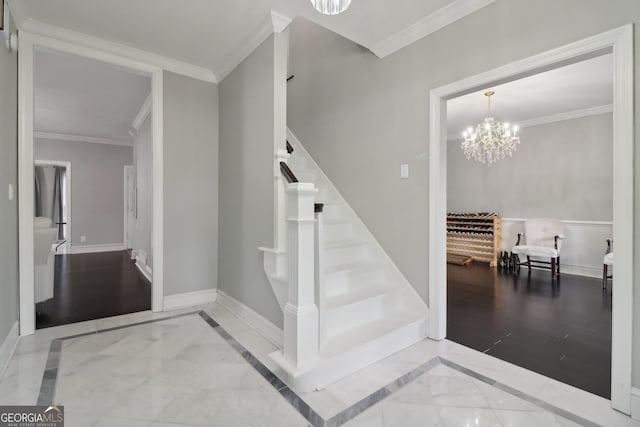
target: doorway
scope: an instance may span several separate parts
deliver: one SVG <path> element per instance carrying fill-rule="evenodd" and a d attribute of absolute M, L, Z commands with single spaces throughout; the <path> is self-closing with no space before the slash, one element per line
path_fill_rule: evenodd
<path fill-rule="evenodd" d="M 537 73 L 565 64 L 578 62 L 608 50 L 613 51 L 614 73 L 613 132 L 614 159 L 613 194 L 614 203 L 613 216 L 613 238 L 616 243 L 616 254 L 621 253 L 622 257 L 616 259 L 615 291 L 613 295 L 612 334 L 612 366 L 611 399 L 613 408 L 629 415 L 631 407 L 632 332 L 631 328 L 633 301 L 633 203 L 634 197 L 633 162 L 633 27 L 629 25 L 468 78 L 430 91 L 430 144 L 429 189 L 430 212 L 429 223 L 429 276 L 430 338 L 443 339 L 446 335 L 447 274 L 446 269 L 446 190 L 447 186 L 446 119 L 447 115 L 446 100 L 486 87 Z"/>
<path fill-rule="evenodd" d="M 144 77 L 149 81 L 147 92 L 150 107 L 148 112 L 149 132 L 149 163 L 154 165 L 151 172 L 150 199 L 154 200 L 150 210 L 149 227 L 154 229 L 150 245 L 153 249 L 154 259 L 159 265 L 154 272 L 149 305 L 153 311 L 163 311 L 162 272 L 162 167 L 162 68 L 123 57 L 110 50 L 109 46 L 78 40 L 75 35 L 69 34 L 54 38 L 25 31 L 21 34 L 21 54 L 19 58 L 19 182 L 20 186 L 19 201 L 19 221 L 20 326 L 20 334 L 24 336 L 34 333 L 36 321 L 34 282 L 34 225 L 33 221 L 34 203 L 34 179 L 35 139 L 43 136 L 35 125 L 38 113 L 34 99 L 37 53 L 45 51 L 54 51 L 61 55 L 74 56 L 84 60 L 101 62 L 111 67 Z M 54 140 L 61 134 L 75 143 L 86 143 L 98 146 L 119 144 L 106 144 L 103 135 L 88 135 L 66 134 L 50 129 L 47 136 Z M 89 243 L 90 236 L 77 231 L 72 233 L 71 248 L 74 242 Z M 117 172 L 119 183 L 117 192 L 122 192 L 124 188 L 122 165 Z M 116 245 L 124 252 L 123 229 L 119 229 Z M 81 221 L 74 215 L 73 227 L 81 225 Z M 122 225 L 123 218 L 121 206 L 117 218 Z M 74 178 L 78 176 L 79 171 L 74 162 Z M 118 204 L 123 203 L 124 195 L 119 195 Z M 110 253 L 113 248 L 99 243 L 95 246 L 108 247 Z M 102 89 L 99 84 L 95 89 Z"/>

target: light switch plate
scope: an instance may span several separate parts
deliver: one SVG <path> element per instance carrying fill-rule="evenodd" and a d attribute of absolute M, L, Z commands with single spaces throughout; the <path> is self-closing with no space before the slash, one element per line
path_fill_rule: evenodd
<path fill-rule="evenodd" d="M 401 173 L 400 177 L 403 179 L 407 179 L 409 176 L 409 165 L 407 164 L 401 164 Z"/>

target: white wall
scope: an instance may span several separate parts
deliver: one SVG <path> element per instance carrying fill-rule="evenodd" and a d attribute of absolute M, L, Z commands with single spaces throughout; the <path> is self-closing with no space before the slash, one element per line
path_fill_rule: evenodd
<path fill-rule="evenodd" d="M 613 119 L 611 113 L 523 128 L 520 133 L 521 143 L 512 157 L 508 157 L 489 167 L 476 161 L 466 159 L 458 141 L 450 141 L 448 145 L 447 162 L 447 210 L 453 212 L 496 212 L 505 217 L 520 218 L 545 217 L 569 220 L 600 221 L 611 221 L 613 201 Z"/>
<path fill-rule="evenodd" d="M 218 86 L 165 71 L 164 76 L 164 295 L 171 295 L 208 289 L 217 288 L 218 258 Z"/>
<path fill-rule="evenodd" d="M 133 152 L 131 147 L 93 143 L 39 140 L 34 143 L 34 155 L 36 160 L 52 160 L 67 161 L 71 163 L 71 226 L 72 248 L 84 246 L 122 244 L 124 221 L 124 166 L 133 164 Z M 81 235 L 86 236 L 86 242 L 81 242 Z"/>
<path fill-rule="evenodd" d="M 152 172 L 152 145 L 151 114 L 145 120 L 138 131 L 134 143 L 135 161 L 134 165 L 136 177 L 137 199 L 137 215 L 135 227 L 135 240 L 134 249 L 137 257 L 140 262 L 151 269 L 153 265 L 152 238 L 152 183 L 153 179 Z"/>
<path fill-rule="evenodd" d="M 278 326 L 282 326 L 282 313 L 264 272 L 263 265 L 263 255 L 257 247 L 273 247 L 273 207 L 274 105 L 274 39 L 272 35 L 220 83 L 220 221 L 219 288 L 229 295 L 245 304 Z"/>
<path fill-rule="evenodd" d="M 17 319 L 18 293 L 18 261 L 17 256 L 18 248 L 17 161 L 17 55 L 16 51 L 10 52 L 2 45 L 0 49 L 0 220 L 0 343 L 0 347 Z M 8 200 L 7 193 L 9 185 L 13 185 L 14 191 L 14 200 Z M 16 28 L 12 20 L 10 27 Z M 4 45 L 4 38 L 0 36 L 0 40 Z"/>
<path fill-rule="evenodd" d="M 396 264 L 425 300 L 428 299 L 428 156 L 429 93 L 431 89 L 630 23 L 640 24 L 640 9 L 636 0 L 598 1 L 568 0 L 498 0 L 490 5 L 381 60 L 363 48 L 333 33 L 301 19 L 293 22 L 291 40 L 291 72 L 296 77 L 289 83 L 288 112 L 289 126 L 364 221 Z M 640 289 L 634 300 L 634 385 L 640 386 Z M 640 32 L 635 30 L 635 75 L 636 123 L 640 122 Z M 640 226 L 634 230 L 635 265 L 640 266 Z M 410 165 L 410 179 L 399 179 L 399 166 L 402 162 Z M 640 197 L 635 198 L 636 223 L 640 222 Z M 634 271 L 634 287 L 640 280 L 640 268 Z M 636 188 L 640 188 L 640 173 L 634 177 Z M 640 139 L 640 127 L 636 126 L 636 144 Z M 635 157 L 636 171 L 640 166 L 640 156 Z"/>

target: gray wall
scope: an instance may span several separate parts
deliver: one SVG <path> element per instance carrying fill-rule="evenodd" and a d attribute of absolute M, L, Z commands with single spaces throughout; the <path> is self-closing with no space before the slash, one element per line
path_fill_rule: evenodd
<path fill-rule="evenodd" d="M 217 85 L 166 72 L 164 76 L 164 294 L 169 295 L 214 288 L 217 284 L 218 235 L 218 91 Z"/>
<path fill-rule="evenodd" d="M 152 192 L 153 188 L 152 149 L 152 142 L 151 115 L 150 113 L 137 132 L 134 144 L 135 169 L 137 193 L 137 215 L 135 227 L 135 242 L 134 247 L 138 255 L 142 250 L 146 255 L 146 265 L 152 269 L 153 263 L 152 240 L 152 217 L 153 201 Z"/>
<path fill-rule="evenodd" d="M 411 283 L 426 300 L 428 295 L 428 159 L 418 157 L 428 151 L 429 90 L 629 23 L 640 23 L 640 10 L 637 0 L 600 1 L 594 0 L 498 0 L 490 5 L 381 60 L 357 45 L 301 19 L 294 21 L 292 31 L 291 72 L 296 77 L 289 83 L 288 122 L 290 127 L 360 216 Z M 640 314 L 634 316 L 634 384 L 640 386 Z M 640 32 L 635 30 L 635 100 L 640 99 Z M 635 227 L 635 265 L 640 265 L 640 227 Z M 402 162 L 410 165 L 410 179 L 399 180 L 399 166 Z M 640 221 L 640 197 L 635 198 L 636 219 Z M 636 292 L 635 313 L 640 313 L 640 292 Z M 636 103 L 636 122 L 640 122 L 640 106 Z M 640 174 L 635 173 L 636 188 L 640 188 Z M 640 270 L 635 271 L 635 284 L 640 280 Z M 640 133 L 640 126 L 636 126 L 636 142 Z M 636 156 L 636 169 L 640 165 L 640 156 Z"/>
<path fill-rule="evenodd" d="M 18 318 L 18 279 L 17 271 L 18 265 L 17 254 L 18 250 L 17 179 L 17 52 L 9 52 L 4 46 L 0 50 L 0 220 L 0 345 L 2 344 L 11 328 Z M 14 200 L 8 201 L 7 190 L 10 183 L 14 186 Z M 10 28 L 16 28 L 12 21 Z"/>
<path fill-rule="evenodd" d="M 257 250 L 259 246 L 273 247 L 273 205 L 274 65 L 274 39 L 272 35 L 220 83 L 220 221 L 219 288 L 232 297 L 242 302 L 278 326 L 282 327 L 282 314 L 263 269 L 263 254 Z"/>
<path fill-rule="evenodd" d="M 612 221 L 613 193 L 613 178 L 612 113 L 604 114 L 525 128 L 520 131 L 521 143 L 512 157 L 498 162 L 490 167 L 475 161 L 466 159 L 458 141 L 448 142 L 447 210 L 454 212 L 498 212 L 502 217 L 519 218 L 541 217 L 591 221 Z"/>
<path fill-rule="evenodd" d="M 36 160 L 54 160 L 71 162 L 71 247 L 90 245 L 123 244 L 124 204 L 124 166 L 133 164 L 133 152 L 131 147 L 92 143 L 36 140 L 34 148 L 34 156 Z M 81 235 L 86 235 L 86 242 L 81 243 Z"/>

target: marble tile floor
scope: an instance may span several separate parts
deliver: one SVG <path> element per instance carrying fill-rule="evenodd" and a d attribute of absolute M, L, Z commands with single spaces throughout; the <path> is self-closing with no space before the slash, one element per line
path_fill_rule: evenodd
<path fill-rule="evenodd" d="M 232 426 L 472 426 L 640 426 L 637 422 L 611 409 L 607 400 L 534 373 L 446 340 L 439 342 L 425 340 L 320 391 L 295 394 L 273 374 L 277 368 L 268 355 L 278 348 L 216 302 L 210 305 L 166 313 L 145 312 L 42 330 L 21 340 L 14 356 L 0 381 L 0 404 L 28 404 L 53 402 L 65 406 L 67 426 L 195 426 L 199 425 Z"/>

